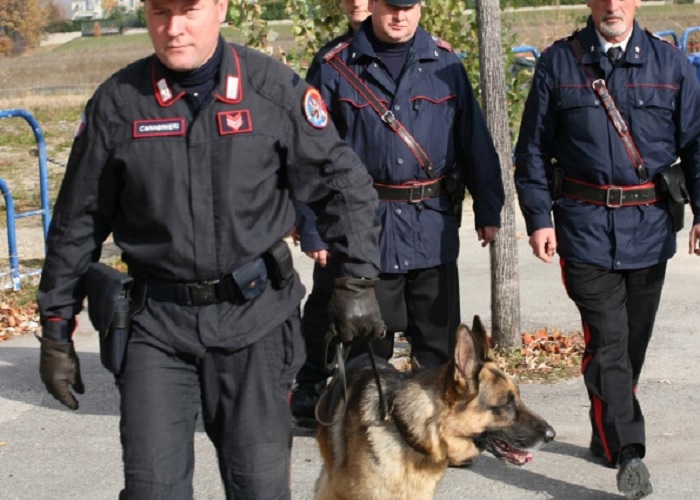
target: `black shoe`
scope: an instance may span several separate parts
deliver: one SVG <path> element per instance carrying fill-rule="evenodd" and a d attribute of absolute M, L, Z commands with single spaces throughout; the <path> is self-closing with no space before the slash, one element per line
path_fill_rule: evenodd
<path fill-rule="evenodd" d="M 597 434 L 593 434 L 590 443 L 589 448 L 591 452 L 598 461 L 604 466 L 610 468 L 617 468 L 617 464 L 616 461 L 611 462 L 607 458 L 601 442 L 600 438 Z"/>
<path fill-rule="evenodd" d="M 311 428 L 316 428 L 317 424 L 315 416 L 315 407 L 326 385 L 326 381 L 316 382 L 306 382 L 298 383 L 296 387 L 292 390 L 290 406 L 292 415 L 300 427 Z"/>
<path fill-rule="evenodd" d="M 628 445 L 621 449 L 618 460 L 619 468 L 617 475 L 617 482 L 618 490 L 628 499 L 640 499 L 649 495 L 654 491 L 649 480 L 650 474 L 647 468 L 640 457 L 636 449 L 633 445 Z"/>

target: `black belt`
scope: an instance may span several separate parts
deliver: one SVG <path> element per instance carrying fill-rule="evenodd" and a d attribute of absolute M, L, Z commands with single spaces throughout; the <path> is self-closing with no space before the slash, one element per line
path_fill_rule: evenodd
<path fill-rule="evenodd" d="M 617 208 L 625 206 L 648 205 L 665 199 L 665 195 L 661 191 L 652 181 L 644 184 L 631 186 L 617 186 L 613 185 L 601 186 L 586 183 L 569 178 L 565 178 L 562 187 L 562 194 L 567 197 L 611 208 Z"/>
<path fill-rule="evenodd" d="M 446 192 L 446 177 L 428 181 L 414 182 L 410 184 L 396 185 L 387 185 L 375 183 L 373 185 L 378 194 L 379 200 L 390 201 L 400 201 L 417 202 L 422 200 L 440 196 Z"/>
<path fill-rule="evenodd" d="M 221 279 L 210 281 L 194 283 L 170 283 L 146 281 L 146 296 L 159 301 L 173 302 L 179 305 L 186 306 L 197 306 L 214 304 L 243 298 L 232 276 L 228 275 Z"/>

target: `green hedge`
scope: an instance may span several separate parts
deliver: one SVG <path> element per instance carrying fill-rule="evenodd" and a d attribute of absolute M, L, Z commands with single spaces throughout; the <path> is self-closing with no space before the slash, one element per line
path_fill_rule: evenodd
<path fill-rule="evenodd" d="M 80 21 L 73 21 L 65 19 L 61 20 L 56 20 L 52 21 L 44 28 L 44 32 L 49 33 L 65 33 L 70 32 L 81 31 Z"/>
<path fill-rule="evenodd" d="M 267 1 L 261 2 L 264 8 L 261 18 L 266 21 L 287 19 L 290 17 L 285 13 L 286 4 L 286 0 L 271 0 Z"/>

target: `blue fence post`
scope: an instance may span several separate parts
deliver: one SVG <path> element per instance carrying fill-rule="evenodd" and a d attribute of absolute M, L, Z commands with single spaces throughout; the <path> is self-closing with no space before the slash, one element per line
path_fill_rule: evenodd
<path fill-rule="evenodd" d="M 19 213 L 15 213 L 13 199 L 9 188 L 3 179 L 0 179 L 0 188 L 5 199 L 7 214 L 7 226 L 10 269 L 13 290 L 20 290 L 20 277 L 41 273 L 40 270 L 30 270 L 24 274 L 20 274 L 16 237 L 15 219 L 38 215 L 42 215 L 42 223 L 44 242 L 47 236 L 51 218 L 48 184 L 48 179 L 46 145 L 41 127 L 32 114 L 25 110 L 19 109 L 0 110 L 0 118 L 20 117 L 27 121 L 31 128 L 38 146 L 39 157 L 40 196 L 41 209 Z M 46 242 L 43 250 L 46 252 Z"/>
<path fill-rule="evenodd" d="M 680 45 L 681 50 L 688 55 L 692 55 L 688 53 L 688 40 L 691 33 L 700 31 L 700 26 L 696 26 L 694 27 L 690 27 L 684 30 L 681 40 Z"/>
<path fill-rule="evenodd" d="M 7 233 L 9 256 L 11 281 L 13 290 L 20 290 L 20 282 L 19 261 L 16 241 L 15 236 L 16 233 L 15 226 L 14 202 L 9 188 L 4 180 L 0 177 L 0 189 L 5 199 L 7 214 Z"/>

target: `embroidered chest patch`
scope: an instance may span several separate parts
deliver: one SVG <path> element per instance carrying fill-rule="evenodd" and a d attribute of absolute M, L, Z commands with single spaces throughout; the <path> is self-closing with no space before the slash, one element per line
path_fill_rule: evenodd
<path fill-rule="evenodd" d="M 139 138 L 173 136 L 183 136 L 185 133 L 185 118 L 170 118 L 168 119 L 142 120 L 135 120 L 133 123 L 133 138 Z"/>
<path fill-rule="evenodd" d="M 317 89 L 311 87 L 306 91 L 302 100 L 303 111 L 307 120 L 314 128 L 321 129 L 325 128 L 328 123 L 328 114 L 327 109 L 320 93 Z"/>
<path fill-rule="evenodd" d="M 245 109 L 246 110 L 241 110 L 221 112 L 217 113 L 218 126 L 220 135 L 226 135 L 250 132 L 253 130 L 251 116 L 249 110 Z"/>

